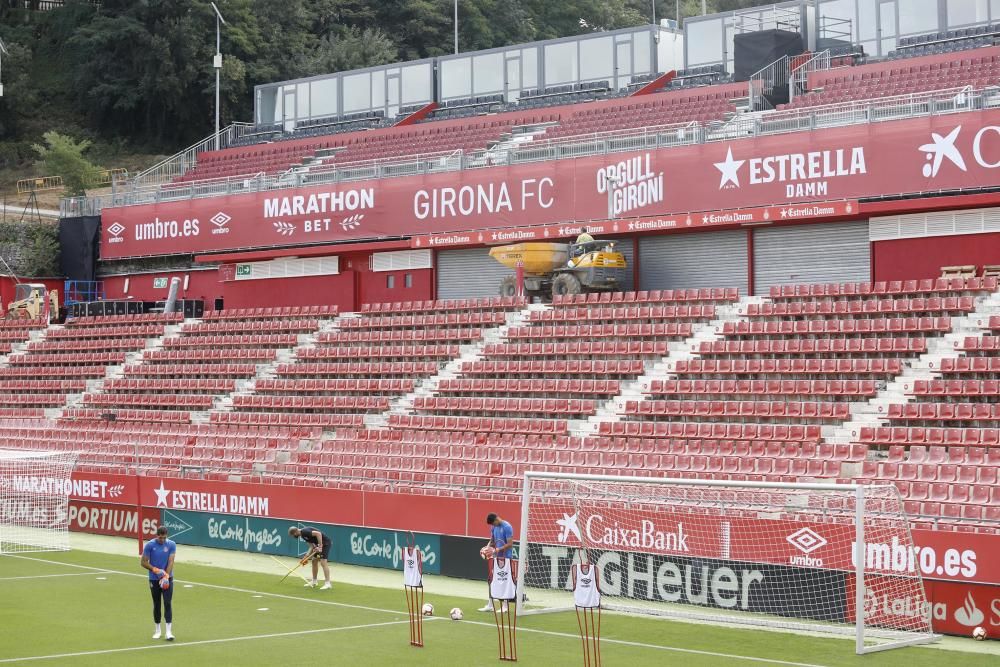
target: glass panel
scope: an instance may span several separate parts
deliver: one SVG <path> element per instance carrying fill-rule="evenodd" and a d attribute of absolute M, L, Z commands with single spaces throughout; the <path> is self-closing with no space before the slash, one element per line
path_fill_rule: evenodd
<path fill-rule="evenodd" d="M 948 0 L 946 5 L 947 9 L 947 22 L 950 27 L 985 22 L 988 20 L 987 8 L 987 0 Z"/>
<path fill-rule="evenodd" d="M 616 54 L 617 78 L 613 85 L 617 88 L 624 88 L 628 85 L 632 72 L 632 53 L 631 44 L 627 42 L 625 43 L 618 43 L 616 46 Z"/>
<path fill-rule="evenodd" d="M 370 73 L 366 73 L 343 76 L 343 113 L 350 113 L 371 109 L 371 96 Z"/>
<path fill-rule="evenodd" d="M 399 110 L 400 86 L 400 76 L 396 74 L 387 77 L 387 98 L 386 113 L 388 117 L 393 117 L 397 115 Z"/>
<path fill-rule="evenodd" d="M 723 58 L 723 26 L 722 19 L 691 22 L 686 24 L 687 66 L 692 67 L 708 63 L 720 62 Z"/>
<path fill-rule="evenodd" d="M 990 0 L 990 4 L 991 18 L 993 22 L 1000 22 L 1000 0 Z"/>
<path fill-rule="evenodd" d="M 580 80 L 587 80 L 610 79 L 614 74 L 614 46 L 612 36 L 584 40 L 579 43 L 580 51 Z"/>
<path fill-rule="evenodd" d="M 473 95 L 481 95 L 504 92 L 504 67 L 503 54 L 498 52 L 474 57 L 473 62 Z"/>
<path fill-rule="evenodd" d="M 937 10 L 938 4 L 937 0 L 899 0 L 899 35 L 906 35 L 937 31 L 939 27 Z"/>
<path fill-rule="evenodd" d="M 522 74 L 521 85 L 522 89 L 534 88 L 538 86 L 538 47 L 521 50 L 521 66 Z"/>
<path fill-rule="evenodd" d="M 651 57 L 651 47 L 650 40 L 646 34 L 635 36 L 632 43 L 632 54 L 633 74 L 647 74 L 652 72 Z M 660 39 L 666 40 L 671 39 L 668 33 L 665 32 Z"/>
<path fill-rule="evenodd" d="M 385 86 L 386 74 L 385 70 L 371 72 L 371 82 L 372 108 L 377 109 L 383 109 L 385 105 Z"/>
<path fill-rule="evenodd" d="M 511 58 L 506 60 L 506 102 L 514 102 L 518 100 L 520 96 L 520 90 L 522 89 L 521 80 L 521 61 L 517 58 Z"/>
<path fill-rule="evenodd" d="M 273 123 L 275 119 L 275 111 L 277 94 L 277 88 L 258 89 L 258 94 L 256 122 L 262 124 L 266 124 Z"/>
<path fill-rule="evenodd" d="M 283 89 L 287 91 L 283 94 L 284 108 L 282 117 L 284 121 L 291 121 L 295 119 L 296 108 L 294 86 L 287 86 Z"/>
<path fill-rule="evenodd" d="M 430 101 L 432 92 L 431 79 L 431 63 L 403 67 L 401 72 L 402 80 L 402 95 L 401 104 L 406 105 Z"/>
<path fill-rule="evenodd" d="M 568 83 L 575 83 L 578 79 L 577 42 L 570 42 L 548 45 L 544 46 L 545 87 Z"/>
<path fill-rule="evenodd" d="M 320 80 L 312 81 L 310 85 L 311 89 L 311 97 L 310 97 L 312 117 L 320 117 L 337 115 L 338 111 L 337 106 L 337 78 L 329 78 Z"/>
<path fill-rule="evenodd" d="M 441 75 L 441 98 L 444 100 L 471 97 L 471 73 L 472 69 L 471 58 L 461 58 L 457 59 L 440 61 Z"/>
<path fill-rule="evenodd" d="M 858 32 L 860 40 L 868 40 L 877 37 L 877 3 L 873 0 L 867 0 L 859 3 L 858 14 Z"/>
<path fill-rule="evenodd" d="M 855 0 L 833 0 L 829 2 L 825 2 L 819 7 L 821 31 L 819 37 L 823 39 L 831 39 L 841 41 L 851 41 L 856 39 L 857 31 L 857 23 Z M 850 38 L 846 35 L 848 31 L 852 32 Z M 846 20 L 850 21 L 849 25 L 842 22 Z M 937 0 L 930 0 L 936 4 Z"/>
<path fill-rule="evenodd" d="M 297 84 L 296 90 L 297 104 L 297 118 L 304 119 L 310 117 L 310 107 L 309 84 L 307 83 Z"/>

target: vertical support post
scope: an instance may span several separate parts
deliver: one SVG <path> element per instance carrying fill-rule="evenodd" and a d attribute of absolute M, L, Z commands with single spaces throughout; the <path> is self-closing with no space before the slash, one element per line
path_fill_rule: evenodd
<path fill-rule="evenodd" d="M 864 653 L 864 635 L 865 613 L 864 605 L 865 597 L 865 585 L 864 576 L 866 555 L 864 522 L 865 518 L 864 495 L 864 487 L 859 485 L 855 492 L 855 574 L 856 578 L 855 589 L 856 654 L 860 655 Z"/>
<path fill-rule="evenodd" d="M 521 535 L 518 553 L 517 591 L 516 609 L 519 615 L 524 611 L 524 583 L 529 568 L 528 537 L 528 526 L 529 518 L 528 513 L 531 482 L 530 472 L 526 471 L 523 479 L 521 508 L 520 529 Z"/>
<path fill-rule="evenodd" d="M 454 0 L 454 53 L 457 55 L 459 52 L 458 21 L 458 0 Z"/>
<path fill-rule="evenodd" d="M 221 61 L 221 36 L 220 17 L 217 15 L 217 48 L 214 62 L 215 76 L 215 122 L 214 126 L 215 130 L 215 150 L 221 149 L 220 142 L 220 83 Z"/>

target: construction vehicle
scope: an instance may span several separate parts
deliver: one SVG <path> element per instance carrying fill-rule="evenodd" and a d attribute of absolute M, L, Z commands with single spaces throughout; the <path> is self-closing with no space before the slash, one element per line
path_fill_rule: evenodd
<path fill-rule="evenodd" d="M 7 319 L 39 319 L 47 316 L 50 321 L 56 320 L 59 314 L 58 299 L 58 294 L 56 290 L 48 291 L 44 284 L 32 283 L 18 283 L 15 287 L 15 299 L 8 304 Z M 48 311 L 46 314 L 46 306 L 48 306 Z"/>
<path fill-rule="evenodd" d="M 622 254 L 614 250 L 615 242 L 597 240 L 579 244 L 539 242 L 528 242 L 493 248 L 489 255 L 502 264 L 516 270 L 520 262 L 524 272 L 524 290 L 527 297 L 575 294 L 618 290 L 624 281 L 627 262 Z M 517 292 L 517 279 L 513 274 L 501 280 L 500 291 L 501 296 L 514 296 Z"/>

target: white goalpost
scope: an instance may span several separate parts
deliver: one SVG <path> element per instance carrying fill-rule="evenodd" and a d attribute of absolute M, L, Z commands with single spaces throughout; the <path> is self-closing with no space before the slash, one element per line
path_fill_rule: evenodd
<path fill-rule="evenodd" d="M 72 484 L 71 475 L 76 463 L 77 453 L 0 449 L 0 554 L 69 550 L 69 502 Z"/>
<path fill-rule="evenodd" d="M 518 613 L 539 613 L 574 609 L 569 571 L 574 563 L 586 562 L 594 565 L 602 591 L 602 608 L 620 612 L 659 615 L 697 622 L 854 637 L 857 654 L 934 641 L 924 587 L 908 521 L 897 489 L 891 485 L 773 483 L 549 473 L 525 472 L 522 495 Z"/>

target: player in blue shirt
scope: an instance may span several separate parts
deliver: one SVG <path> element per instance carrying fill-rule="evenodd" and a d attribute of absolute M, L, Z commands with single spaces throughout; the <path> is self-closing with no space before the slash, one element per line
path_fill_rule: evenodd
<path fill-rule="evenodd" d="M 161 525 L 156 532 L 156 538 L 147 542 L 144 547 L 141 562 L 142 567 L 149 571 L 149 586 L 153 601 L 154 634 L 152 638 L 158 640 L 161 636 L 161 600 L 164 606 L 165 636 L 166 641 L 173 641 L 172 621 L 173 570 L 176 551 L 176 544 L 167 538 L 168 532 L 166 527 Z"/>
<path fill-rule="evenodd" d="M 490 526 L 491 536 L 487 546 L 493 549 L 493 557 L 512 558 L 513 536 L 513 529 L 510 523 L 502 519 L 495 513 L 489 513 L 486 519 L 487 524 Z M 478 611 L 493 611 L 492 603 L 488 599 L 487 604 Z"/>

